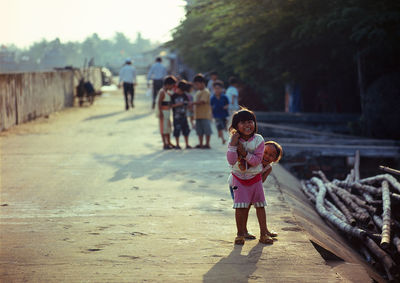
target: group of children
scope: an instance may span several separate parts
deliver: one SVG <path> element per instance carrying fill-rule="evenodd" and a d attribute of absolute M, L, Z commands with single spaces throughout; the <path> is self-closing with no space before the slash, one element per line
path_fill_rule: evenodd
<path fill-rule="evenodd" d="M 230 80 L 231 87 L 224 95 L 224 83 L 212 77 L 208 87 L 212 88 L 213 96 L 206 86 L 206 80 L 200 73 L 194 77 L 193 84 L 183 80 L 179 81 L 173 76 L 167 76 L 164 80 L 164 84 L 157 97 L 157 115 L 160 121 L 160 130 L 164 149 L 180 148 L 179 137 L 182 132 L 185 139 L 186 148 L 191 148 L 188 139 L 190 131 L 188 116 L 192 124 L 195 119 L 195 128 L 200 141 L 196 148 L 210 148 L 211 120 L 214 116 L 219 137 L 225 145 L 224 133 L 228 117 L 232 114 L 231 123 L 229 130 L 230 136 L 227 154 L 227 159 L 231 169 L 231 173 L 228 179 L 229 186 L 234 205 L 237 230 L 237 236 L 234 242 L 238 245 L 243 245 L 246 239 L 256 239 L 254 235 L 249 234 L 247 227 L 248 216 L 251 205 L 255 207 L 260 229 L 260 235 L 259 242 L 265 244 L 272 244 L 277 233 L 267 228 L 265 207 L 266 203 L 263 187 L 263 183 L 272 171 L 271 163 L 279 162 L 282 156 L 282 147 L 277 143 L 273 141 L 264 142 L 264 138 L 257 133 L 257 123 L 255 115 L 252 111 L 244 108 L 239 109 L 237 101 L 238 93 L 235 85 L 236 81 Z M 170 138 L 171 129 L 170 114 L 171 108 L 173 112 L 173 134 L 176 139 L 176 146 L 172 145 Z M 196 90 L 194 98 L 191 94 L 194 86 Z M 205 144 L 202 143 L 205 135 Z"/>
<path fill-rule="evenodd" d="M 217 79 L 217 75 L 213 73 L 207 87 L 206 86 L 206 81 L 203 75 L 199 74 L 195 76 L 192 83 L 185 80 L 178 81 L 174 76 L 168 76 L 164 78 L 163 85 L 157 96 L 156 106 L 156 112 L 160 122 L 160 129 L 163 145 L 163 149 L 180 149 L 179 140 L 181 133 L 184 137 L 186 145 L 186 149 L 191 149 L 188 138 L 190 133 L 190 128 L 195 128 L 197 134 L 199 139 L 199 144 L 194 148 L 210 149 L 210 138 L 212 133 L 211 126 L 211 121 L 214 117 L 219 138 L 220 137 L 224 145 L 226 142 L 225 135 L 227 120 L 230 114 L 239 109 L 238 102 L 237 80 L 233 78 L 230 80 L 231 86 L 227 89 L 227 94 L 230 93 L 230 98 L 224 94 L 224 83 Z M 172 132 L 176 140 L 176 145 L 171 144 L 170 135 Z M 173 115 L 173 123 L 171 123 L 170 118 L 171 108 Z M 192 126 L 189 128 L 188 117 Z M 171 126 L 173 124 L 173 132 Z"/>

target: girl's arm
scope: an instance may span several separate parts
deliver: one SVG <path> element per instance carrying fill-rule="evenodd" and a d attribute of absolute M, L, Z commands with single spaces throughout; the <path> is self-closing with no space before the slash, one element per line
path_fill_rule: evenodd
<path fill-rule="evenodd" d="M 272 169 L 272 167 L 269 167 L 264 173 L 263 171 L 262 178 L 262 182 L 266 182 L 265 181 L 270 173 L 271 173 Z"/>
<path fill-rule="evenodd" d="M 264 150 L 264 142 L 261 142 L 259 146 L 255 149 L 254 153 L 250 153 L 248 152 L 245 158 L 246 161 L 252 166 L 256 166 L 260 164 L 262 162 Z"/>
<path fill-rule="evenodd" d="M 238 133 L 234 133 L 232 136 L 228 146 L 227 157 L 228 162 L 230 165 L 234 165 L 238 160 L 237 145 L 238 147 L 239 139 L 239 135 Z"/>

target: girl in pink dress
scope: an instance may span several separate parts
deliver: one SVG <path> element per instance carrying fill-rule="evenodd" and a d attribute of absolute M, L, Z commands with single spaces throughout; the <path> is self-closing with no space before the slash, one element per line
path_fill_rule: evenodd
<path fill-rule="evenodd" d="M 227 159 L 231 169 L 231 173 L 229 177 L 229 185 L 233 188 L 234 194 L 234 203 L 233 207 L 236 211 L 235 214 L 237 229 L 237 236 L 234 244 L 243 245 L 248 234 L 246 228 L 249 210 L 251 205 L 255 206 L 260 229 L 260 237 L 259 242 L 265 244 L 273 244 L 272 236 L 277 236 L 270 232 L 267 228 L 265 208 L 266 204 L 262 182 L 262 177 L 263 167 L 262 163 L 264 151 L 264 140 L 262 136 L 257 133 L 257 124 L 255 115 L 252 111 L 245 109 L 241 109 L 233 115 L 230 128 L 231 138 L 228 146 Z M 245 170 L 239 168 L 239 164 L 238 159 L 245 159 Z"/>

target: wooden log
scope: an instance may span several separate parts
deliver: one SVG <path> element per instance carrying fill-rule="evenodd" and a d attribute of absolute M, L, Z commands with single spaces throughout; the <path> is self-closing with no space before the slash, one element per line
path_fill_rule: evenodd
<path fill-rule="evenodd" d="M 381 174 L 383 175 L 378 175 L 376 176 L 363 179 L 360 180 L 360 183 L 363 184 L 372 184 L 377 182 L 381 182 L 384 180 L 388 181 L 393 188 L 398 192 L 396 193 L 400 193 L 400 184 L 392 175 L 386 174 Z"/>
<path fill-rule="evenodd" d="M 373 258 L 369 252 L 365 247 L 361 246 L 360 249 L 360 250 L 367 262 L 373 266 L 376 266 L 376 262 L 374 258 Z"/>
<path fill-rule="evenodd" d="M 319 191 L 316 200 L 316 208 L 319 214 L 325 219 L 335 226 L 340 230 L 345 233 L 354 237 L 362 239 L 365 238 L 366 232 L 363 230 L 356 227 L 352 227 L 352 226 L 333 215 L 328 213 L 324 206 L 324 201 L 326 193 L 326 189 L 321 179 L 316 177 L 312 177 L 311 181 L 318 186 Z"/>
<path fill-rule="evenodd" d="M 326 184 L 326 187 L 329 195 L 333 201 L 346 218 L 347 222 L 352 226 L 354 227 L 356 225 L 356 221 L 353 216 L 352 214 L 344 204 L 344 203 L 340 201 L 340 200 L 332 190 L 330 184 Z"/>
<path fill-rule="evenodd" d="M 371 238 L 367 237 L 366 238 L 364 242 L 369 251 L 375 255 L 383 265 L 388 275 L 395 271 L 395 264 L 391 257 L 376 244 Z"/>
<path fill-rule="evenodd" d="M 301 185 L 302 190 L 306 195 L 310 201 L 314 204 L 316 203 L 316 198 L 315 196 L 317 193 L 315 189 L 308 188 L 308 187 L 302 179 L 301 183 L 302 187 Z M 328 211 L 335 214 L 337 217 L 343 221 L 347 221 L 347 220 L 344 214 L 333 204 L 327 200 L 325 200 L 325 203 Z"/>
<path fill-rule="evenodd" d="M 353 217 L 359 220 L 364 223 L 368 222 L 370 219 L 370 217 L 367 211 L 356 204 L 349 195 L 349 192 L 346 191 L 336 186 L 332 186 L 332 188 L 336 195 L 338 195 L 344 203 L 350 207 L 354 212 Z"/>
<path fill-rule="evenodd" d="M 383 223 L 382 218 L 377 215 L 373 215 L 373 217 L 372 218 L 376 226 L 381 230 L 382 230 Z"/>
<path fill-rule="evenodd" d="M 389 185 L 388 183 L 385 179 L 382 183 L 382 193 L 383 209 L 382 220 L 383 218 L 382 235 L 382 239 L 380 244 L 383 248 L 387 248 L 390 244 L 391 217 L 391 206 L 390 202 Z"/>
<path fill-rule="evenodd" d="M 398 235 L 394 235 L 393 239 L 393 243 L 396 248 L 398 253 L 400 253 L 400 237 Z"/>

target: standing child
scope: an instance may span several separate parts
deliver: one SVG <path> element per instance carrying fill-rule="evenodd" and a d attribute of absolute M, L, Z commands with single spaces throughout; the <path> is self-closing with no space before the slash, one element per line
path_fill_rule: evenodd
<path fill-rule="evenodd" d="M 238 88 L 239 84 L 238 79 L 234 77 L 230 77 L 229 80 L 229 86 L 227 90 L 226 91 L 226 96 L 228 97 L 229 101 L 229 114 L 232 115 L 235 111 L 239 110 L 239 106 L 238 102 L 239 96 Z"/>
<path fill-rule="evenodd" d="M 195 124 L 196 130 L 199 140 L 199 145 L 195 146 L 198 148 L 210 149 L 210 137 L 212 132 L 211 129 L 210 121 L 212 118 L 212 113 L 210 103 L 210 94 L 208 90 L 205 86 L 205 77 L 201 74 L 199 74 L 194 77 L 194 84 L 197 91 L 194 100 L 193 105 L 195 105 L 195 118 L 196 122 Z M 203 139 L 206 135 L 206 143 L 207 144 L 203 145 Z"/>
<path fill-rule="evenodd" d="M 170 139 L 171 129 L 170 113 L 171 103 L 171 91 L 174 87 L 177 81 L 174 76 L 167 76 L 163 82 L 163 86 L 160 90 L 157 96 L 157 110 L 156 114 L 160 121 L 160 131 L 162 139 L 163 145 L 163 149 L 167 150 L 175 147 L 171 143 Z"/>
<path fill-rule="evenodd" d="M 264 140 L 262 136 L 257 133 L 257 124 L 255 116 L 253 112 L 246 109 L 243 109 L 233 114 L 232 123 L 230 127 L 231 137 L 228 148 L 227 159 L 231 167 L 231 174 L 229 180 L 229 184 L 234 190 L 234 204 L 237 229 L 237 236 L 234 244 L 243 245 L 247 234 L 246 227 L 250 205 L 255 206 L 260 229 L 260 237 L 259 242 L 265 244 L 273 244 L 273 240 L 270 232 L 267 227 L 265 207 L 266 205 L 262 182 L 262 173 L 263 167 L 262 162 L 264 150 Z M 244 157 L 250 166 L 243 172 L 238 166 L 238 156 Z"/>
<path fill-rule="evenodd" d="M 190 149 L 191 147 L 188 142 L 188 138 L 190 131 L 188 123 L 186 114 L 189 101 L 184 91 L 187 90 L 188 86 L 187 82 L 185 80 L 181 80 L 178 85 L 174 93 L 171 98 L 171 106 L 173 110 L 173 118 L 174 132 L 173 134 L 176 139 L 176 149 L 181 149 L 179 143 L 179 139 L 180 133 L 181 131 L 183 135 L 185 140 L 186 145 L 186 149 Z"/>
<path fill-rule="evenodd" d="M 193 84 L 189 82 L 187 84 L 187 89 L 185 92 L 186 96 L 188 97 L 189 103 L 188 107 L 187 108 L 187 116 L 189 119 L 191 124 L 191 128 L 194 129 L 195 126 L 194 121 L 194 112 L 193 97 L 194 91 Z"/>
<path fill-rule="evenodd" d="M 210 79 L 207 84 L 207 87 L 211 94 L 212 95 L 214 94 L 214 90 L 212 89 L 214 89 L 213 85 L 218 79 L 218 73 L 214 71 L 213 70 L 210 74 Z"/>
<path fill-rule="evenodd" d="M 215 81 L 213 85 L 214 94 L 211 98 L 211 104 L 213 116 L 216 123 L 216 127 L 218 131 L 218 137 L 222 139 L 222 144 L 226 144 L 225 143 L 224 131 L 226 131 L 226 125 L 227 117 L 229 116 L 228 112 L 229 102 L 227 97 L 223 94 L 223 90 L 224 86 L 222 81 Z"/>

